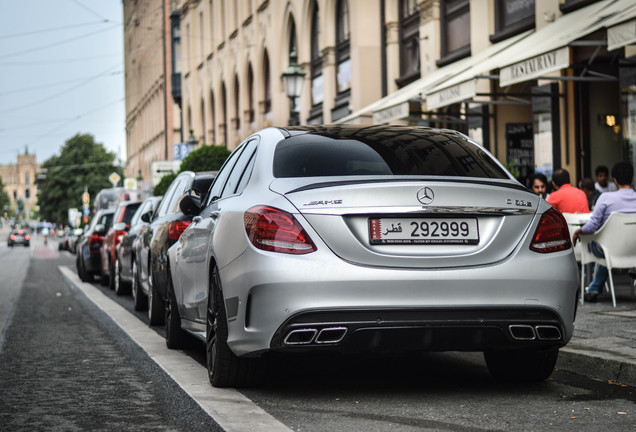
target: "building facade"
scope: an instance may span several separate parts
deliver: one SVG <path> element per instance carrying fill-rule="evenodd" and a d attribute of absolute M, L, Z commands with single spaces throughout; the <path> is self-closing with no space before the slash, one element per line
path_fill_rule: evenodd
<path fill-rule="evenodd" d="M 37 204 L 37 193 L 36 176 L 40 166 L 36 162 L 36 156 L 25 150 L 25 154 L 18 154 L 16 164 L 0 165 L 0 176 L 5 190 L 9 196 L 11 203 L 10 213 L 8 212 L 7 217 L 14 217 L 20 209 L 20 201 L 22 204 L 22 209 L 24 217 L 29 218 L 31 213 L 35 208 Z"/>
<path fill-rule="evenodd" d="M 126 140 L 127 156 L 126 177 L 142 179 L 142 185 L 137 186 L 145 189 L 150 187 L 151 172 L 150 167 L 152 162 L 169 160 L 173 159 L 173 145 L 182 141 L 179 117 L 180 111 L 172 96 L 171 74 L 172 64 L 170 25 L 170 16 L 171 6 L 169 0 L 123 0 L 124 26 L 124 48 L 126 108 Z"/>
<path fill-rule="evenodd" d="M 336 123 L 369 124 L 398 123 L 453 128 L 467 133 L 517 172 L 522 183 L 536 170 L 550 175 L 556 168 L 567 168 L 576 180 L 593 175 L 596 165 L 611 165 L 618 160 L 636 161 L 636 56 L 636 1 L 626 0 L 172 0 L 168 8 L 171 19 L 171 92 L 165 90 L 170 84 L 163 73 L 164 98 L 171 93 L 182 111 L 174 115 L 199 144 L 235 147 L 239 142 L 261 127 L 288 125 L 294 109 L 303 124 Z M 129 159 L 138 156 L 138 166 L 160 155 L 141 157 L 151 141 L 161 135 L 162 112 L 141 119 L 141 105 L 152 103 L 152 94 L 127 86 L 139 98 L 135 104 L 127 93 L 127 112 L 140 117 L 128 117 Z M 281 75 L 296 60 L 305 73 L 301 96 L 290 104 Z M 136 139 L 135 127 L 147 131 L 144 139 Z M 136 7 L 159 2 L 123 1 Z M 127 62 L 127 78 L 138 67 Z M 126 11 L 126 32 L 134 20 Z M 160 156 L 173 157 L 167 145 Z M 168 65 L 165 57 L 157 64 Z"/>

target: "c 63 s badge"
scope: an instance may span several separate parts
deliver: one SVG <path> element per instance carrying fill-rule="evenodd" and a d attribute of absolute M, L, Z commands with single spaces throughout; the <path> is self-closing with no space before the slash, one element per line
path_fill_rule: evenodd
<path fill-rule="evenodd" d="M 329 205 L 338 205 L 342 204 L 342 200 L 318 200 L 314 201 L 310 201 L 302 205 L 304 206 L 308 206 Z"/>
<path fill-rule="evenodd" d="M 532 203 L 529 201 L 523 200 L 519 200 L 507 199 L 506 202 L 506 204 L 511 205 L 515 204 L 513 205 L 520 207 L 532 207 Z"/>

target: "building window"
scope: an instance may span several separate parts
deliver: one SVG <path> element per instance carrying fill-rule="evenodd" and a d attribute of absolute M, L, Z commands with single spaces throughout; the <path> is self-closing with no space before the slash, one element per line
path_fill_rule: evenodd
<path fill-rule="evenodd" d="M 349 104 L 352 76 L 350 52 L 350 33 L 348 0 L 339 0 L 336 9 L 336 45 L 335 49 L 336 63 L 336 98 L 332 115 L 332 121 L 336 121 L 350 113 Z"/>
<path fill-rule="evenodd" d="M 28 189 L 25 189 L 25 195 L 26 199 L 30 199 L 30 189 L 26 188 Z"/>
<path fill-rule="evenodd" d="M 14 190 L 13 193 L 13 197 L 14 201 L 17 200 L 17 191 Z"/>
<path fill-rule="evenodd" d="M 234 84 L 234 101 L 235 105 L 234 117 L 235 115 L 234 122 L 234 126 L 237 131 L 240 130 L 240 102 L 239 104 L 240 92 L 238 75 L 235 75 Z"/>
<path fill-rule="evenodd" d="M 253 123 L 255 119 L 254 100 L 254 83 L 253 72 L 251 62 L 248 66 L 247 76 L 248 94 L 248 108 L 247 119 L 249 123 Z"/>
<path fill-rule="evenodd" d="M 448 0 L 441 3 L 442 7 L 441 14 L 442 18 L 441 22 L 442 30 L 441 40 L 442 44 L 442 58 L 436 62 L 439 67 L 450 63 L 470 55 L 470 7 L 469 0 Z"/>
<path fill-rule="evenodd" d="M 404 86 L 420 77 L 420 58 L 419 35 L 419 15 L 416 3 L 416 0 L 400 0 L 399 19 L 400 59 L 400 77 L 396 80 L 396 84 L 400 87 Z"/>
<path fill-rule="evenodd" d="M 263 69 L 264 95 L 263 93 L 264 101 L 264 113 L 268 113 L 271 112 L 271 96 L 270 73 L 270 65 L 269 58 L 267 50 L 265 50 L 263 58 Z"/>
<path fill-rule="evenodd" d="M 590 4 L 594 3 L 599 0 L 564 0 L 560 5 L 560 10 L 564 13 L 568 13 L 581 8 Z"/>
<path fill-rule="evenodd" d="M 319 10 L 317 1 L 314 1 L 311 25 L 311 42 L 310 65 L 311 87 L 311 95 L 312 107 L 308 121 L 310 124 L 319 123 L 323 123 L 322 118 L 322 104 L 324 97 L 324 79 L 322 73 L 322 57 L 320 43 L 320 29 Z"/>
<path fill-rule="evenodd" d="M 496 6 L 496 33 L 490 37 L 490 41 L 495 43 L 522 32 L 534 28 L 535 24 L 535 0 L 516 1 L 512 2 L 505 0 L 497 0 L 495 4 Z"/>
<path fill-rule="evenodd" d="M 215 130 L 216 126 L 216 122 L 215 101 L 214 93 L 215 92 L 211 91 L 210 96 L 210 117 L 211 121 L 210 140 L 212 145 L 216 144 Z"/>
<path fill-rule="evenodd" d="M 290 37 L 289 41 L 288 64 L 290 64 L 293 62 L 298 62 L 298 50 L 296 28 L 294 18 L 290 16 Z M 300 113 L 300 97 L 295 98 L 294 105 L 294 111 Z M 295 55 L 294 60 L 292 57 Z"/>
<path fill-rule="evenodd" d="M 31 183 L 30 180 L 30 172 L 28 171 L 26 172 L 25 173 L 25 184 L 28 185 Z"/>

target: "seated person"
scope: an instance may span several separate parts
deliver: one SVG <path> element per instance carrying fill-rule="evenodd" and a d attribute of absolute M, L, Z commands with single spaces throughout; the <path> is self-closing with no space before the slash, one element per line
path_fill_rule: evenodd
<path fill-rule="evenodd" d="M 594 209 L 596 202 L 601 194 L 595 187 L 594 181 L 591 178 L 587 177 L 582 180 L 581 184 L 581 188 L 587 196 L 588 201 L 588 205 L 591 211 Z"/>
<path fill-rule="evenodd" d="M 547 199 L 548 203 L 557 209 L 560 213 L 589 213 L 589 208 L 586 194 L 581 190 L 570 185 L 570 175 L 568 171 L 564 169 L 559 169 L 553 173 L 552 179 L 552 183 L 554 190 Z"/>
<path fill-rule="evenodd" d="M 618 162 L 612 169 L 612 176 L 618 191 L 602 193 L 598 199 L 593 213 L 589 222 L 574 232 L 573 237 L 574 244 L 576 244 L 581 234 L 591 234 L 597 231 L 607 220 L 611 213 L 636 213 L 636 192 L 633 190 L 632 185 L 634 174 L 634 170 L 631 164 L 624 162 Z M 585 300 L 591 302 L 595 302 L 603 287 L 608 277 L 608 268 L 599 265 L 592 282 L 587 290 L 585 296 Z M 591 241 L 590 246 L 590 251 L 595 255 L 599 257 L 604 257 L 603 252 L 597 243 Z"/>
<path fill-rule="evenodd" d="M 616 186 L 613 182 L 609 182 L 609 171 L 607 167 L 608 166 L 600 165 L 596 167 L 595 173 L 597 181 L 595 184 L 595 188 L 599 191 L 599 193 L 616 191 L 617 190 Z"/>
<path fill-rule="evenodd" d="M 545 175 L 541 173 L 534 173 L 530 178 L 530 187 L 532 191 L 536 194 L 542 196 L 545 200 L 547 196 L 547 189 L 548 183 L 547 179 Z"/>

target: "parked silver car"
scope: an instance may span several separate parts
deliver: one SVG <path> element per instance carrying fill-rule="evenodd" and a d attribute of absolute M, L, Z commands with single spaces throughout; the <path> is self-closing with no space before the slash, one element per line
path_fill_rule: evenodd
<path fill-rule="evenodd" d="M 497 378 L 531 381 L 547 379 L 553 371 L 559 349 L 571 339 L 577 303 L 577 269 L 566 224 L 561 214 L 516 181 L 489 152 L 457 131 L 403 126 L 309 126 L 284 129 L 267 128 L 246 139 L 228 158 L 202 203 L 203 191 L 195 191 L 181 199 L 181 211 L 197 216 L 169 251 L 169 284 L 166 305 L 166 342 L 172 349 L 180 346 L 186 331 L 206 341 L 209 378 L 214 386 L 251 386 L 258 377 L 260 356 L 267 351 L 285 352 L 335 349 L 343 351 L 483 351 L 490 371 Z"/>

